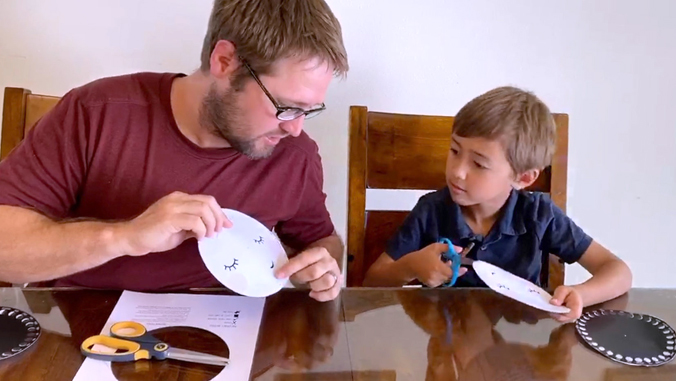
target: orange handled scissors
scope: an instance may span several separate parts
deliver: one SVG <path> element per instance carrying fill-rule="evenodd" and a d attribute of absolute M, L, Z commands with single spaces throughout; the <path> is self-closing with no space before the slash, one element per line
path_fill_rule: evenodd
<path fill-rule="evenodd" d="M 120 362 L 127 362 L 145 359 L 156 359 L 163 360 L 168 358 L 178 360 L 214 365 L 227 366 L 229 362 L 228 358 L 172 347 L 148 333 L 146 329 L 142 324 L 131 321 L 124 321 L 113 324 L 110 330 L 111 336 L 99 335 L 90 337 L 81 344 L 81 353 L 88 357 L 105 361 Z M 96 345 L 101 345 L 116 351 L 111 353 L 97 350 Z"/>

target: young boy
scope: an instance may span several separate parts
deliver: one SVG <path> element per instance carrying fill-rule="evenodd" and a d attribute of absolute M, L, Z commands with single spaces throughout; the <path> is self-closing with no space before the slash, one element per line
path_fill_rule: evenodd
<path fill-rule="evenodd" d="M 453 275 L 449 262 L 441 262 L 440 255 L 448 250 L 447 245 L 438 243 L 441 238 L 449 238 L 459 252 L 471 243 L 476 243 L 467 257 L 491 263 L 538 285 L 543 255 L 555 254 L 567 263 L 578 262 L 593 275 L 587 282 L 573 286 L 560 286 L 554 291 L 552 304 L 570 307 L 570 314 L 553 316 L 560 322 L 573 321 L 580 316 L 583 307 L 612 299 L 624 293 L 631 287 L 632 273 L 624 262 L 590 237 L 557 207 L 547 194 L 522 190 L 534 183 L 541 171 L 550 163 L 555 147 L 556 126 L 548 107 L 533 94 L 514 87 L 502 87 L 490 91 L 472 100 L 459 111 L 454 121 L 451 145 L 446 164 L 446 187 L 422 197 L 394 236 L 389 240 L 386 250 L 369 269 L 364 283 L 368 286 L 402 286 L 416 279 L 429 287 L 436 287 L 448 281 Z M 459 270 L 456 287 L 487 287 L 470 267 Z"/>

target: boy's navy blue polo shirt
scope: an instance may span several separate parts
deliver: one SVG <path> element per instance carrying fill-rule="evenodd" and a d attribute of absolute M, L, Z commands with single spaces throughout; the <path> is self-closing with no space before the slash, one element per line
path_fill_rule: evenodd
<path fill-rule="evenodd" d="M 554 254 L 567 263 L 575 263 L 592 243 L 592 238 L 588 235 L 557 207 L 546 193 L 513 190 L 503 207 L 500 215 L 486 237 L 474 234 L 462 215 L 460 207 L 452 201 L 449 190 L 445 188 L 422 196 L 393 237 L 388 241 L 386 252 L 394 261 L 407 254 L 421 249 L 444 238 L 449 238 L 456 246 L 465 247 L 472 241 L 476 242 L 474 247 L 467 257 L 488 262 L 536 284 L 540 285 L 539 275 L 542 267 L 543 255 Z M 470 266 L 467 273 L 457 279 L 456 287 L 487 287 Z"/>

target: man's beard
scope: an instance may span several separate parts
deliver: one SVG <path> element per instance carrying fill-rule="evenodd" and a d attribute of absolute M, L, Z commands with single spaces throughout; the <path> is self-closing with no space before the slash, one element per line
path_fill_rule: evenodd
<path fill-rule="evenodd" d="M 214 134 L 228 141 L 232 148 L 253 160 L 262 159 L 269 157 L 275 148 L 273 146 L 268 149 L 257 149 L 256 144 L 257 138 L 250 138 L 243 135 L 242 132 L 247 130 L 246 126 L 241 120 L 240 108 L 236 104 L 237 98 L 234 90 L 232 89 L 219 93 L 214 82 L 208 92 L 202 101 L 199 113 L 200 124 Z"/>

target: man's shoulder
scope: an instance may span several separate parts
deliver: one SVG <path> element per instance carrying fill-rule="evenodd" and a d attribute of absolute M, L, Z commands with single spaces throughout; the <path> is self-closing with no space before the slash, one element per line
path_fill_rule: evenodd
<path fill-rule="evenodd" d="M 142 105 L 147 105 L 158 100 L 163 91 L 170 90 L 170 84 L 172 79 L 183 74 L 173 73 L 138 72 L 134 73 L 105 77 L 94 80 L 71 90 L 69 95 L 77 97 L 78 101 L 84 106 L 93 106 L 114 103 L 128 103 Z"/>
<path fill-rule="evenodd" d="M 284 139 L 280 142 L 280 151 L 290 151 L 295 152 L 308 158 L 319 158 L 319 147 L 315 140 L 314 140 L 303 130 L 298 137 L 288 137 Z"/>

